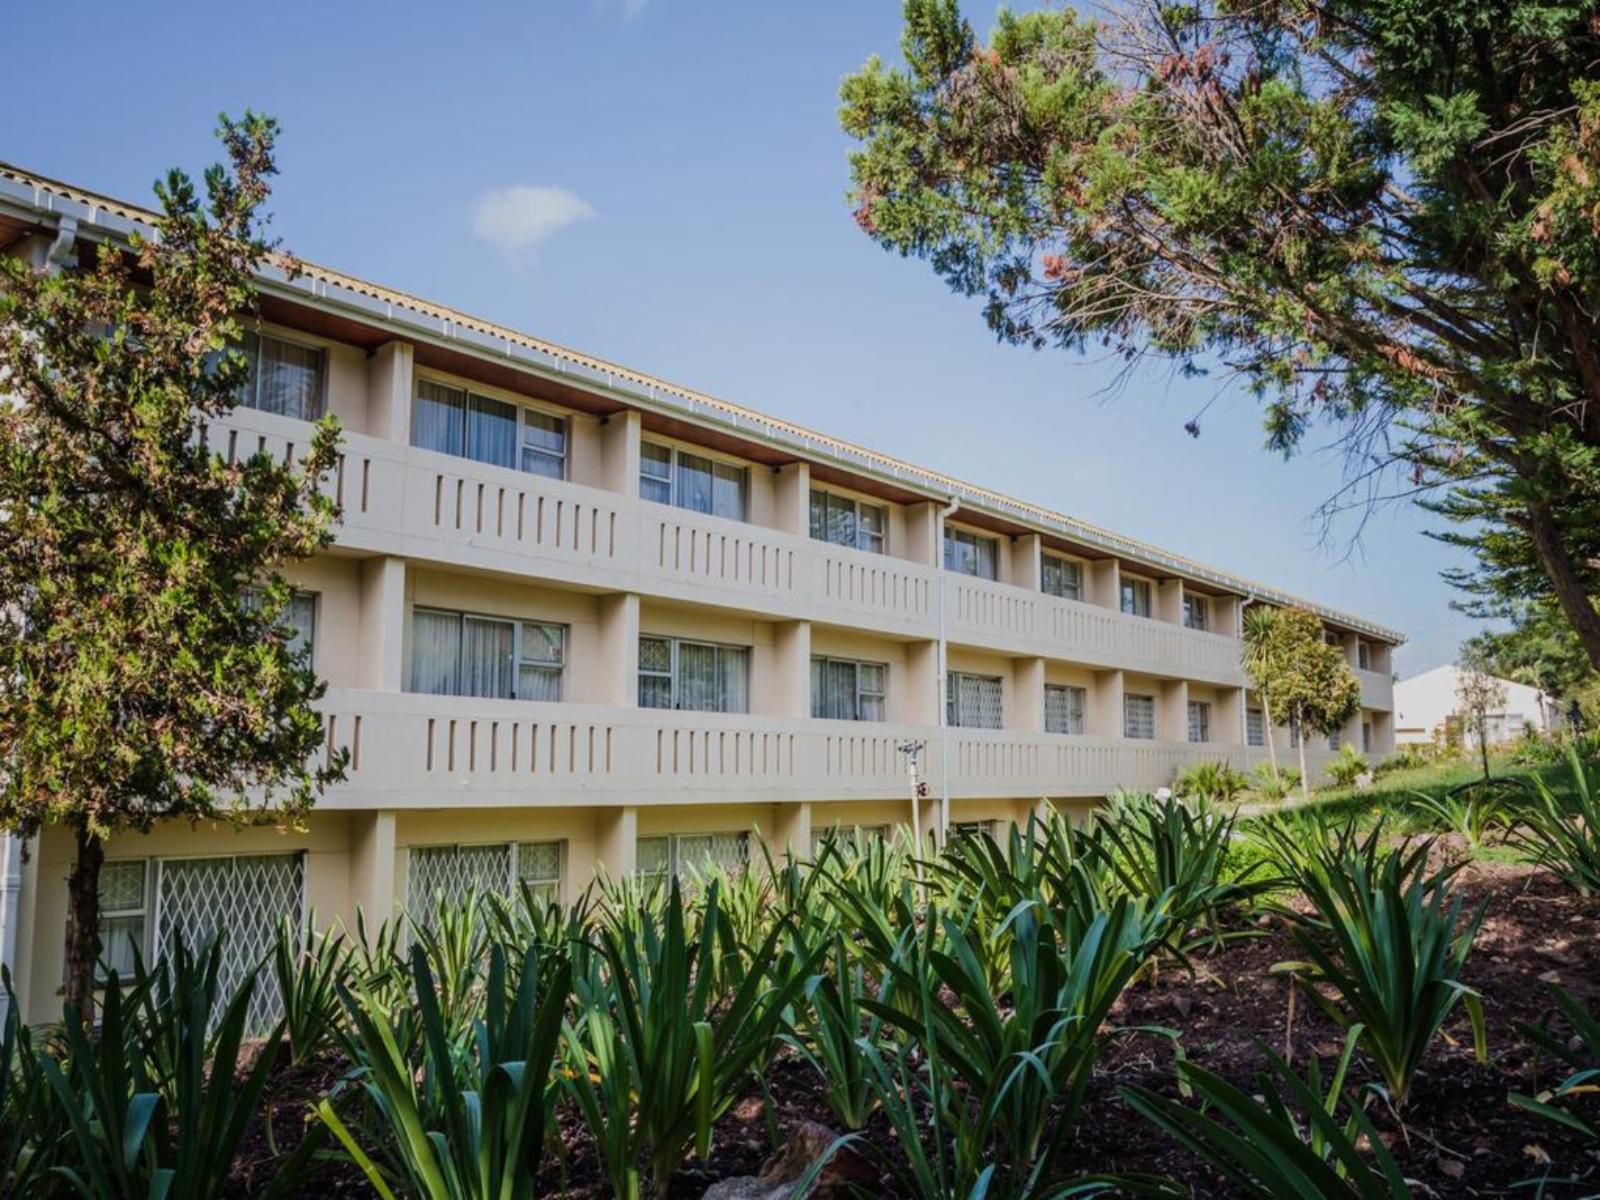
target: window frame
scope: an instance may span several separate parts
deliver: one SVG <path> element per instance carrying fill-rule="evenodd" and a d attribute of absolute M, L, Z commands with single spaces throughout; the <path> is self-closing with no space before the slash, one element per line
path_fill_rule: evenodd
<path fill-rule="evenodd" d="M 999 573 L 999 537 L 945 523 L 943 530 L 943 544 L 941 548 L 941 560 L 943 569 L 964 576 L 998 582 Z M 971 543 L 975 570 L 968 571 L 952 564 L 952 546 Z M 990 561 L 993 573 L 985 574 L 981 569 L 983 558 L 981 546 L 984 542 L 990 546 Z"/>
<path fill-rule="evenodd" d="M 1182 621 L 1185 628 L 1202 632 L 1210 632 L 1210 597 L 1198 594 L 1191 594 L 1186 591 L 1183 597 Z"/>
<path fill-rule="evenodd" d="M 554 894 L 547 899 L 547 903 L 562 904 L 565 898 L 568 863 L 567 839 L 518 840 L 511 843 L 511 881 L 513 888 L 519 890 L 525 882 L 533 892 L 548 887 L 553 888 Z M 523 855 L 529 848 L 553 846 L 556 850 L 556 875 L 552 878 L 527 876 L 522 871 Z"/>
<path fill-rule="evenodd" d="M 741 868 L 746 869 L 750 866 L 750 835 L 748 831 L 736 830 L 693 830 L 684 832 L 638 835 L 635 840 L 635 875 L 648 880 L 658 880 L 663 883 L 682 877 L 684 865 L 680 845 L 684 839 L 715 838 L 732 838 L 738 841 L 743 853 Z M 667 850 L 661 870 L 646 871 L 639 867 L 639 850 L 644 843 L 666 842 Z M 714 859 L 719 866 L 728 866 Z"/>
<path fill-rule="evenodd" d="M 1267 733 L 1265 715 L 1265 710 L 1259 706 L 1246 706 L 1246 712 L 1245 733 L 1246 745 L 1253 747 L 1265 747 Z"/>
<path fill-rule="evenodd" d="M 1088 700 L 1086 688 L 1080 685 L 1045 683 L 1044 724 L 1046 732 L 1066 736 L 1081 736 L 1086 733 Z M 1063 694 L 1068 697 L 1066 716 L 1068 729 L 1051 728 L 1051 692 Z M 1071 700 L 1074 694 L 1077 700 L 1076 713 L 1074 714 Z M 1077 727 L 1073 729 L 1074 718 Z"/>
<path fill-rule="evenodd" d="M 524 398 L 510 396 L 431 373 L 418 372 L 413 382 L 410 417 L 409 445 L 413 448 L 537 477 L 565 481 L 570 478 L 573 421 L 570 413 L 550 407 L 528 403 Z M 462 395 L 461 452 L 421 445 L 416 441 L 418 424 L 416 417 L 424 383 Z M 470 416 L 474 399 L 513 408 L 516 413 L 516 430 L 512 463 L 508 465 L 470 454 Z M 548 449 L 530 446 L 527 439 L 530 414 L 556 421 L 561 424 L 563 447 L 559 455 Z M 552 475 L 528 469 L 523 465 L 525 453 L 530 450 L 545 458 L 560 460 L 560 474 Z"/>
<path fill-rule="evenodd" d="M 669 671 L 647 670 L 643 665 L 643 654 L 639 655 L 636 673 L 640 686 L 636 691 L 636 708 L 660 711 L 680 711 L 720 713 L 737 715 L 749 713 L 752 647 L 697 639 L 640 632 L 639 636 L 640 650 L 646 641 L 663 642 L 669 645 Z M 744 693 L 745 707 L 737 710 L 726 708 L 711 709 L 683 708 L 681 704 L 681 663 L 680 648 L 685 645 L 708 648 L 717 652 L 718 678 L 723 677 L 721 655 L 727 652 L 737 652 L 743 655 Z M 654 679 L 668 678 L 670 703 L 664 706 L 644 703 L 642 685 L 646 677 Z"/>
<path fill-rule="evenodd" d="M 1207 744 L 1211 742 L 1211 724 L 1212 702 L 1204 700 L 1188 700 L 1187 705 L 1187 740 L 1192 744 Z M 1197 718 L 1200 736 L 1196 738 L 1197 726 Z"/>
<path fill-rule="evenodd" d="M 1148 619 L 1152 618 L 1154 613 L 1153 599 L 1154 587 L 1152 581 L 1138 576 L 1123 576 L 1119 583 L 1119 609 L 1123 614 Z M 1140 610 L 1141 596 L 1144 609 Z"/>
<path fill-rule="evenodd" d="M 1157 740 L 1159 730 L 1157 724 L 1156 697 L 1152 694 L 1125 691 L 1123 709 L 1123 737 L 1130 740 L 1149 741 Z M 1130 706 L 1136 701 L 1148 706 L 1148 726 L 1150 731 L 1148 735 L 1130 731 L 1133 727 L 1130 719 L 1132 712 Z M 1143 727 L 1142 720 L 1139 727 Z"/>
<path fill-rule="evenodd" d="M 808 531 L 811 538 L 830 545 L 838 545 L 880 555 L 888 553 L 888 506 L 829 489 L 813 486 L 809 489 L 808 510 Z M 830 501 L 850 506 L 855 537 L 853 541 L 837 540 L 827 535 L 830 529 L 827 510 Z M 864 543 L 861 513 L 865 508 L 879 513 L 880 527 L 876 534 L 869 533 Z M 820 534 L 816 508 L 819 497 L 823 502 L 823 509 Z M 871 544 L 874 537 L 877 544 Z"/>
<path fill-rule="evenodd" d="M 703 447 L 653 437 L 640 437 L 641 449 L 638 494 L 641 499 L 720 519 L 749 523 L 751 500 L 751 470 L 749 464 Z M 712 469 L 712 510 L 704 510 L 685 503 L 679 487 L 680 461 L 684 455 L 709 462 Z M 717 467 L 724 467 L 738 472 L 740 483 L 740 512 L 737 517 L 715 512 L 715 484 Z M 666 478 L 648 475 L 645 471 L 646 447 L 668 451 Z M 667 484 L 667 500 L 645 495 L 644 488 L 646 481 Z"/>
<path fill-rule="evenodd" d="M 103 881 L 106 867 L 138 866 L 141 882 L 139 907 L 126 906 L 114 909 L 97 899 L 98 921 L 97 931 L 103 955 L 106 944 L 106 927 L 108 921 L 138 919 L 138 934 L 134 939 L 141 960 L 148 961 L 150 956 L 150 937 L 154 922 L 154 857 L 142 857 L 127 859 L 108 859 L 102 864 L 101 877 Z M 94 967 L 94 988 L 102 989 L 110 984 L 110 972 L 103 969 L 106 965 L 103 957 L 97 957 Z M 119 984 L 128 981 L 119 973 Z"/>
<path fill-rule="evenodd" d="M 1372 665 L 1371 644 L 1363 640 L 1357 642 L 1357 666 L 1359 670 L 1368 671 L 1373 670 Z"/>
<path fill-rule="evenodd" d="M 410 613 L 412 627 L 418 612 L 455 618 L 457 623 L 456 672 L 459 677 L 463 660 L 466 623 L 468 619 L 512 625 L 513 633 L 510 672 L 512 691 L 511 696 L 487 696 L 461 691 L 431 691 L 417 687 L 417 649 L 414 636 L 408 639 L 410 665 L 405 691 L 419 695 L 434 695 L 547 703 L 561 702 L 565 698 L 566 684 L 565 668 L 569 660 L 570 630 L 566 623 L 466 610 L 446 608 L 429 604 L 412 604 Z M 559 631 L 560 651 L 559 661 L 527 657 L 525 651 L 525 626 L 536 626 Z M 519 694 L 523 667 L 546 671 L 554 669 L 556 677 L 556 698 L 536 700 Z"/>
<path fill-rule="evenodd" d="M 1084 563 L 1079 560 L 1044 550 L 1040 557 L 1040 592 L 1062 599 L 1081 602 L 1084 598 Z M 1056 567 L 1063 581 L 1069 568 L 1073 578 L 1069 592 L 1064 582 L 1058 590 L 1047 585 L 1052 564 Z"/>
<path fill-rule="evenodd" d="M 951 728 L 999 730 L 1004 728 L 1004 677 L 968 671 L 952 671 L 946 670 L 946 727 Z M 993 683 L 999 692 L 999 723 L 995 725 L 963 724 L 958 719 L 960 712 L 958 681 L 969 678 L 984 683 Z"/>
<path fill-rule="evenodd" d="M 328 414 L 329 344 L 292 332 L 286 334 L 258 323 L 245 331 L 245 341 L 237 348 L 247 356 L 247 375 L 244 387 L 249 393 L 249 400 L 241 396 L 236 400 L 236 405 L 271 415 L 316 422 Z M 288 346 L 317 353 L 315 414 L 308 417 L 295 416 L 260 407 L 259 402 L 261 374 L 260 370 L 261 342 L 269 339 Z M 251 336 L 256 339 L 255 354 L 250 354 L 248 340 Z"/>
<path fill-rule="evenodd" d="M 887 704 L 889 663 L 815 654 L 811 658 L 811 670 L 808 678 L 811 692 L 810 714 L 812 719 L 835 720 L 874 723 L 884 723 L 887 719 Z M 820 667 L 825 671 L 829 665 L 852 667 L 855 679 L 852 695 L 853 715 L 846 718 L 817 711 L 823 697 L 819 694 L 816 671 Z M 881 686 L 877 689 L 863 687 L 863 668 L 878 670 L 881 674 Z M 863 699 L 877 698 L 882 715 L 877 717 L 863 716 Z"/>

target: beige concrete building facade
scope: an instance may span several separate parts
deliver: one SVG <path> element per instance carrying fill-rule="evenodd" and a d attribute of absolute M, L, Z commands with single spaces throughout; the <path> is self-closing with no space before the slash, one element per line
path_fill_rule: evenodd
<path fill-rule="evenodd" d="M 525 879 L 552 897 L 575 898 L 601 868 L 614 875 L 748 855 L 753 836 L 802 850 L 832 825 L 881 831 L 913 821 L 911 756 L 924 794 L 914 817 L 925 831 L 1022 819 L 1036 807 L 1085 805 L 1117 788 L 1162 788 L 1185 766 L 1211 758 L 1246 767 L 1265 757 L 1267 736 L 1291 755 L 1289 731 L 1266 728 L 1239 666 L 1244 608 L 1308 602 L 1106 530 L 320 267 L 292 279 L 274 265 L 263 272 L 261 310 L 247 348 L 257 369 L 244 404 L 205 433 L 218 454 L 296 459 L 309 441 L 310 419 L 330 412 L 345 428 L 342 460 L 327 485 L 343 514 L 332 552 L 294 568 L 296 624 L 325 680 L 327 748 L 349 750 L 347 778 L 325 794 L 304 831 L 169 823 L 146 836 L 113 839 L 104 898 L 108 958 L 226 926 L 242 960 L 283 912 L 315 910 L 323 921 L 383 920 L 439 891 Z M 26 848 L 11 847 L 3 916 L 24 1014 L 38 1020 L 58 1010 L 70 838 L 50 830 Z M 129 206 L 0 166 L 0 249 L 65 266 L 85 240 L 119 239 L 151 217 Z M 1360 675 L 1363 707 L 1341 738 L 1373 756 L 1393 749 L 1391 652 L 1399 633 L 1313 604 Z"/>

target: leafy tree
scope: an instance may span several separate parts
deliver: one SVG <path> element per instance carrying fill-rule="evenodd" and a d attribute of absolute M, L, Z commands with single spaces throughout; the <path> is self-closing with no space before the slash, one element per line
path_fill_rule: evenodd
<path fill-rule="evenodd" d="M 1472 655 L 1488 673 L 1538 689 L 1547 699 L 1550 708 L 1545 714 L 1547 724 L 1573 700 L 1592 721 L 1600 718 L 1600 678 L 1590 664 L 1570 625 L 1550 603 L 1517 605 L 1510 611 L 1511 627 L 1503 631 L 1488 631 L 1471 638 L 1463 647 L 1464 653 Z"/>
<path fill-rule="evenodd" d="M 336 510 L 319 486 L 337 458 L 337 426 L 321 423 L 299 468 L 261 456 L 229 463 L 204 445 L 201 423 L 231 411 L 246 374 L 240 317 L 254 309 L 253 271 L 271 251 L 257 215 L 273 172 L 274 121 L 249 113 L 218 128 L 230 163 L 206 171 L 204 199 L 187 176 L 175 170 L 155 187 L 162 209 L 156 236 L 120 248 L 106 241 L 82 247 L 76 270 L 36 270 L 22 258 L 0 257 L 0 401 L 0 630 L 0 826 L 27 837 L 48 824 L 66 824 L 76 841 L 71 877 L 65 998 L 87 1013 L 99 950 L 97 893 L 104 838 L 169 818 L 294 822 L 343 768 L 342 756 L 321 762 L 322 720 L 312 706 L 324 690 L 280 617 L 291 593 L 277 568 L 328 544 Z"/>
<path fill-rule="evenodd" d="M 1300 772 L 1303 796 L 1308 802 L 1312 793 L 1306 759 L 1306 741 L 1312 736 L 1328 737 L 1337 732 L 1360 708 L 1360 685 L 1341 648 L 1328 644 L 1320 618 L 1306 609 L 1278 609 L 1265 637 L 1258 669 L 1265 693 L 1270 694 L 1292 727 L 1298 730 Z"/>
<path fill-rule="evenodd" d="M 1495 712 L 1503 712 L 1507 699 L 1507 692 L 1504 684 L 1489 672 L 1481 656 L 1465 649 L 1458 663 L 1456 693 L 1458 708 L 1465 722 L 1470 722 L 1476 731 L 1485 780 L 1490 777 L 1489 757 L 1488 716 Z"/>
<path fill-rule="evenodd" d="M 1477 569 L 1454 578 L 1481 599 L 1548 600 L 1559 607 L 1595 667 L 1600 661 L 1600 426 L 1600 25 L 1588 0 L 1313 0 L 1291 4 L 1131 0 L 1097 23 L 1067 8 L 1001 15 L 988 42 L 979 42 L 954 0 L 906 0 L 901 70 L 873 60 L 843 83 L 842 127 L 862 144 L 851 155 L 856 221 L 884 247 L 926 259 L 955 291 L 986 297 L 985 316 L 1000 339 L 1033 347 L 1106 345 L 1128 357 L 1165 356 L 1187 372 L 1222 368 L 1264 401 L 1268 446 L 1288 454 L 1322 421 L 1350 453 L 1351 480 L 1328 511 L 1396 495 L 1424 496 L 1447 519 L 1471 523 L 1444 535 L 1477 553 Z"/>
<path fill-rule="evenodd" d="M 1272 681 L 1268 659 L 1270 639 L 1277 610 L 1265 605 L 1256 604 L 1246 608 L 1243 615 L 1242 667 L 1262 702 L 1264 733 L 1268 751 L 1272 781 L 1275 791 L 1282 787 L 1273 735 L 1275 703 L 1269 687 Z"/>

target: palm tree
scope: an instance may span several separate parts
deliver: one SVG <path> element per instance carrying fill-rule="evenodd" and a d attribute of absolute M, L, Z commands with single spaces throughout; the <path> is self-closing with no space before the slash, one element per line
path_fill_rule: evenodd
<path fill-rule="evenodd" d="M 1267 657 L 1269 636 L 1277 611 L 1260 603 L 1244 608 L 1242 630 L 1243 649 L 1241 663 L 1243 670 L 1260 697 L 1263 710 L 1264 733 L 1275 786 L 1282 788 L 1273 735 L 1274 727 L 1270 697 L 1267 685 Z"/>

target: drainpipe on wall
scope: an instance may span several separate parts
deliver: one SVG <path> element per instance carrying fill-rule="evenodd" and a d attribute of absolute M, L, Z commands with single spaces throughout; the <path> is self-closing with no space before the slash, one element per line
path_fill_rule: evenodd
<path fill-rule="evenodd" d="M 939 724 L 941 763 L 941 779 L 938 843 L 942 848 L 947 838 L 950 821 L 950 762 L 947 712 L 948 708 L 948 677 L 945 603 L 946 583 L 943 559 L 944 529 L 946 520 L 958 511 L 961 503 L 959 497 L 953 495 L 945 508 L 941 510 L 936 521 L 933 555 L 938 580 L 937 597 L 937 650 L 936 671 L 938 692 L 937 709 Z"/>
<path fill-rule="evenodd" d="M 14 834 L 0 835 L 0 965 L 8 975 L 15 976 L 17 935 L 22 879 L 22 866 L 21 859 L 22 839 Z M 6 1018 L 9 1001 L 8 995 L 0 989 L 0 1023 Z"/>
<path fill-rule="evenodd" d="M 1243 748 L 1245 761 L 1249 762 L 1248 719 L 1248 698 L 1249 682 L 1247 677 L 1244 698 L 1239 705 L 1240 735 L 1240 744 Z M 1238 628 L 1235 633 L 1242 645 L 1245 611 L 1251 604 L 1256 602 L 1254 597 L 1244 596 L 1238 608 Z M 1264 736 L 1271 739 L 1272 733 L 1271 727 L 1264 727 Z"/>

